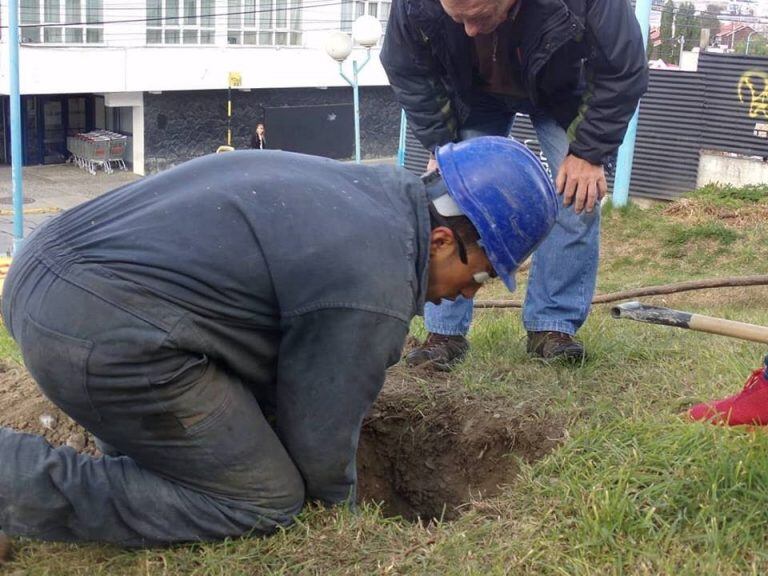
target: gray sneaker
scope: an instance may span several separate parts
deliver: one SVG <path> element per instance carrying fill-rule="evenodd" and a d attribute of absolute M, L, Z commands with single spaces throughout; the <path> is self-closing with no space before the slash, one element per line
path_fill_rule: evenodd
<path fill-rule="evenodd" d="M 548 360 L 562 359 L 572 361 L 582 361 L 585 357 L 585 351 L 584 346 L 571 335 L 566 333 L 554 331 L 542 331 L 540 332 L 528 332 L 527 345 L 527 352 L 532 355 Z"/>
<path fill-rule="evenodd" d="M 463 361 L 469 349 L 469 343 L 465 337 L 460 335 L 445 335 L 430 333 L 424 343 L 406 355 L 406 364 L 410 367 L 418 367 L 429 368 L 440 371 L 448 371 Z"/>

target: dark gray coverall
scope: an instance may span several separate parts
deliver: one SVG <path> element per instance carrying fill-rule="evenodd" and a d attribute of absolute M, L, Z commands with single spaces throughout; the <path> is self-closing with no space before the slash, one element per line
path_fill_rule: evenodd
<path fill-rule="evenodd" d="M 1 301 L 5 323 L 22 350 L 25 363 L 47 397 L 120 455 L 91 458 L 68 447 L 52 448 L 41 438 L 0 427 L 0 526 L 7 534 L 54 540 L 97 540 L 132 546 L 181 541 L 216 539 L 248 532 L 267 533 L 290 522 L 308 498 L 336 504 L 355 497 L 355 457 L 361 421 L 381 388 L 386 368 L 398 360 L 411 318 L 422 311 L 427 270 L 429 223 L 426 193 L 419 179 L 397 168 L 361 166 L 284 152 L 244 151 L 205 157 L 116 190 L 59 215 L 33 234 L 13 261 Z"/>

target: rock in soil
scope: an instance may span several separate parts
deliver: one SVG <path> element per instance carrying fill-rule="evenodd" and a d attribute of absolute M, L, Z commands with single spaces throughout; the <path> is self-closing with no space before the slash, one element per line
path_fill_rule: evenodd
<path fill-rule="evenodd" d="M 70 435 L 66 441 L 66 445 L 80 452 L 84 451 L 86 444 L 86 438 L 85 434 L 81 432 L 77 432 L 77 433 Z"/>
<path fill-rule="evenodd" d="M 0 426 L 6 426 L 22 432 L 42 435 L 54 446 L 65 444 L 70 440 L 75 440 L 78 434 L 85 438 L 83 429 L 49 401 L 40 391 L 33 379 L 23 367 L 9 362 L 0 362 Z M 98 453 L 94 444 L 84 441 L 84 448 L 74 448 L 93 454 Z"/>

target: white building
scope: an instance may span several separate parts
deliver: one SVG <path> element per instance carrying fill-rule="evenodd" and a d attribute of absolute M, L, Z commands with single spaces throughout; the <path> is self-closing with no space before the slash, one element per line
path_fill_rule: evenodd
<path fill-rule="evenodd" d="M 337 65 L 322 48 L 329 31 L 350 29 L 352 21 L 361 14 L 377 15 L 384 24 L 390 10 L 388 0 L 19 0 L 21 34 L 19 69 L 23 107 L 25 164 L 61 162 L 66 155 L 66 136 L 93 128 L 112 129 L 132 135 L 132 167 L 138 174 L 150 169 L 148 156 L 159 152 L 147 148 L 148 123 L 165 124 L 193 109 L 217 109 L 207 119 L 200 116 L 202 131 L 214 131 L 219 142 L 223 144 L 222 122 L 226 122 L 226 97 L 230 73 L 240 74 L 240 89 L 233 90 L 234 114 L 250 106 L 264 107 L 257 96 L 264 89 L 271 89 L 271 105 L 281 106 L 273 91 L 308 90 L 320 95 L 334 93 L 333 100 L 351 105 L 351 89 L 341 77 Z M 386 86 L 386 78 L 375 47 L 370 62 L 360 76 L 360 86 Z M 9 59 L 7 29 L 0 42 L 0 94 L 9 95 Z M 8 96 L 4 97 L 2 121 L 5 137 L 0 148 L 0 161 L 8 162 Z M 252 129 L 257 118 L 241 120 L 235 127 L 241 141 Z M 175 94 L 171 110 L 163 109 L 163 97 Z M 8 5 L 3 2 L 1 20 L 8 23 Z M 312 98 L 305 94 L 298 100 L 312 107 Z M 360 48 L 352 54 L 360 60 L 365 54 Z"/>

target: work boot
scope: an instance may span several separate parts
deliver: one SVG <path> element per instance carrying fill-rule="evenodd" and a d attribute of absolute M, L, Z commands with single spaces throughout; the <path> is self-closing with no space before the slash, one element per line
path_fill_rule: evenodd
<path fill-rule="evenodd" d="M 456 365 L 463 361 L 469 349 L 469 344 L 466 338 L 460 335 L 444 335 L 433 333 L 429 333 L 424 343 L 406 355 L 406 364 L 410 367 L 421 367 L 430 368 L 441 371 L 449 371 Z"/>
<path fill-rule="evenodd" d="M 585 355 L 585 350 L 582 344 L 571 335 L 566 333 L 554 331 L 529 331 L 527 339 L 527 352 L 532 355 L 548 360 L 563 359 L 571 361 L 580 361 L 584 359 Z"/>
<path fill-rule="evenodd" d="M 699 404 L 691 408 L 688 412 L 689 417 L 696 421 L 708 421 L 714 424 L 720 424 L 732 426 L 741 425 L 757 425 L 762 426 L 768 424 L 768 356 L 765 360 L 765 367 L 754 371 L 747 381 L 741 392 L 718 401 Z"/>
<path fill-rule="evenodd" d="M 10 561 L 12 556 L 12 546 L 10 538 L 0 529 L 0 567 Z"/>

